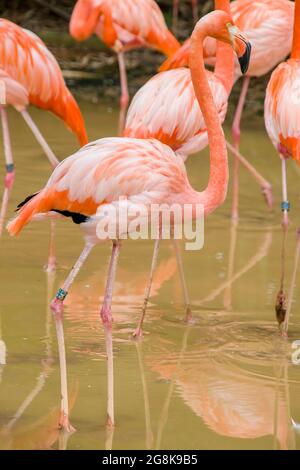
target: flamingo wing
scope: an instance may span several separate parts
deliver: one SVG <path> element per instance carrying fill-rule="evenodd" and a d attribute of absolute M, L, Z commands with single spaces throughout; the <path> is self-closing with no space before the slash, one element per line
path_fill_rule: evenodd
<path fill-rule="evenodd" d="M 62 119 L 69 128 L 77 135 L 79 140 L 82 145 L 87 143 L 87 138 L 83 118 L 77 104 L 66 85 L 57 61 L 38 36 L 31 32 L 20 27 L 9 21 L 4 19 L 0 19 L 0 69 L 4 70 L 8 76 L 17 82 L 27 90 L 30 103 L 40 108 L 50 111 Z"/>
<path fill-rule="evenodd" d="M 292 59 L 279 65 L 273 73 L 267 88 L 265 104 L 265 123 L 268 134 L 274 145 L 279 152 L 285 156 L 289 156 L 296 160 L 300 163 L 300 65 L 298 60 Z"/>
<path fill-rule="evenodd" d="M 28 106 L 29 102 L 29 98 L 27 90 L 18 82 L 9 76 L 5 71 L 0 69 L 0 83 L 4 86 L 5 100 L 5 104 L 14 106 L 18 111 L 22 111 Z"/>

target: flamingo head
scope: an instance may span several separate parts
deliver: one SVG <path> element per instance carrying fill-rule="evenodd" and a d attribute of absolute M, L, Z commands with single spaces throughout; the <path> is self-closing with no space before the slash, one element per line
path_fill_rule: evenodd
<path fill-rule="evenodd" d="M 74 8 L 71 18 L 69 27 L 71 36 L 78 41 L 82 41 L 87 39 L 95 32 L 99 19 L 101 13 L 101 9 L 103 0 L 78 0 Z"/>

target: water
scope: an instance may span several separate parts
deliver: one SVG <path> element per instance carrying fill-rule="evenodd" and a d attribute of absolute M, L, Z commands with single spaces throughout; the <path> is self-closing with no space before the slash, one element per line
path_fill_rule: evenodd
<path fill-rule="evenodd" d="M 293 300 L 290 335 L 287 341 L 280 338 L 274 312 L 274 301 L 279 284 L 281 235 L 280 218 L 280 162 L 260 124 L 259 128 L 243 132 L 242 150 L 274 186 L 275 212 L 269 214 L 258 189 L 244 169 L 240 170 L 240 221 L 235 230 L 230 221 L 230 192 L 225 205 L 206 221 L 204 250 L 197 252 L 184 252 L 184 265 L 193 308 L 194 324 L 187 327 L 183 321 L 184 310 L 173 248 L 167 241 L 163 242 L 149 310 L 146 319 L 144 340 L 138 344 L 129 338 L 139 316 L 153 248 L 152 242 L 125 242 L 121 253 L 113 306 L 114 322 L 115 398 L 116 427 L 114 433 L 107 433 L 105 428 L 106 402 L 106 371 L 105 348 L 99 309 L 102 300 L 110 246 L 105 245 L 97 247 L 80 274 L 69 296 L 65 312 L 65 330 L 72 423 L 78 431 L 68 439 L 58 433 L 57 427 L 60 393 L 58 358 L 54 325 L 47 304 L 67 274 L 83 245 L 80 230 L 68 221 L 59 222 L 57 232 L 58 271 L 55 275 L 47 275 L 42 268 L 46 261 L 49 238 L 49 223 L 31 223 L 16 241 L 4 234 L 1 244 L 0 287 L 0 355 L 7 364 L 0 367 L 0 449 L 105 449 L 257 449 L 300 448 L 300 436 L 293 430 L 292 421 L 300 423 L 300 366 L 294 365 L 291 359 L 293 341 L 300 339 L 300 306 L 299 274 Z M 17 203 L 27 195 L 41 188 L 50 173 L 47 161 L 19 116 L 11 110 L 9 117 L 12 130 L 17 177 L 9 206 L 10 217 Z M 60 159 L 76 149 L 74 138 L 51 115 L 35 110 L 30 111 Z M 287 288 L 291 280 L 296 242 L 295 234 L 299 218 L 299 170 L 292 162 L 288 162 L 289 197 L 292 202 L 291 221 L 287 252 Z M 84 104 L 83 109 L 91 139 L 116 134 L 117 111 Z M 189 160 L 188 171 L 193 185 L 201 190 L 206 184 L 208 172 L 207 153 Z M 230 244 L 232 253 L 234 238 L 236 243 L 232 273 L 232 282 L 228 282 Z"/>

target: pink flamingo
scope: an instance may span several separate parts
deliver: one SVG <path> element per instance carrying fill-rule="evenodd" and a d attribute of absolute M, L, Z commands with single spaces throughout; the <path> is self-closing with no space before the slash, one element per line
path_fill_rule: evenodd
<path fill-rule="evenodd" d="M 128 205 L 140 208 L 140 213 L 146 208 L 150 212 L 153 204 L 164 204 L 168 206 L 177 203 L 181 205 L 191 204 L 196 212 L 197 205 L 201 204 L 206 217 L 223 203 L 226 197 L 228 184 L 228 163 L 226 147 L 223 131 L 213 99 L 205 71 L 203 57 L 203 39 L 209 35 L 232 45 L 242 62 L 249 59 L 249 45 L 232 22 L 231 16 L 221 11 L 214 11 L 198 22 L 193 33 L 190 60 L 194 88 L 207 126 L 210 146 L 210 174 L 208 184 L 204 191 L 198 192 L 193 189 L 188 180 L 185 167 L 181 159 L 176 156 L 171 148 L 154 139 L 106 138 L 89 144 L 73 155 L 63 161 L 54 171 L 45 187 L 19 205 L 19 213 L 15 219 L 9 223 L 8 230 L 11 235 L 17 235 L 25 225 L 35 217 L 50 216 L 53 212 L 72 218 L 74 222 L 80 224 L 84 232 L 86 242 L 83 250 L 65 282 L 52 303 L 52 308 L 55 314 L 61 366 L 65 369 L 65 357 L 62 316 L 64 300 L 71 285 L 94 245 L 100 241 L 95 232 L 100 220 L 104 223 L 108 222 L 112 207 L 127 216 Z M 111 307 L 115 275 L 120 248 L 120 240 L 114 240 L 101 314 L 106 340 L 106 348 L 108 359 L 108 403 L 107 426 L 114 426 L 113 375 L 112 322 Z M 61 426 L 68 430 L 70 427 L 67 407 L 65 404 Z M 67 387 L 63 382 L 62 390 L 63 404 L 67 399 Z"/>
<path fill-rule="evenodd" d="M 172 55 L 180 46 L 178 42 L 168 29 L 165 22 L 163 15 L 157 4 L 154 0 L 122 0 L 122 3 L 118 0 L 77 0 L 70 23 L 70 33 L 76 40 L 81 41 L 87 39 L 95 32 L 103 42 L 117 54 L 119 67 L 121 88 L 119 129 L 121 134 L 124 126 L 125 115 L 129 99 L 128 86 L 124 53 L 133 49 L 141 47 L 147 47 L 155 49 L 168 56 Z"/>
<path fill-rule="evenodd" d="M 231 12 L 235 23 L 246 36 L 249 40 L 252 46 L 252 52 L 250 66 L 244 81 L 233 121 L 232 132 L 234 147 L 238 151 L 240 142 L 240 126 L 242 115 L 251 77 L 260 77 L 268 73 L 290 53 L 292 42 L 292 27 L 294 15 L 294 2 L 287 0 L 257 0 L 254 2 L 251 0 L 236 0 L 231 3 Z M 161 71 L 183 66 L 188 65 L 188 58 L 190 43 L 189 38 L 180 49 L 161 66 Z M 233 177 L 233 192 L 232 219 L 238 219 L 238 159 L 235 158 Z M 212 38 L 208 38 L 204 47 L 204 55 L 206 62 L 211 65 L 215 64 L 216 50 L 216 42 Z M 236 79 L 240 77 L 240 73 L 236 65 Z"/>
<path fill-rule="evenodd" d="M 180 0 L 173 0 L 173 15 L 172 28 L 174 32 L 177 32 L 178 20 L 179 10 L 179 6 Z M 192 7 L 192 11 L 194 23 L 196 23 L 198 19 L 198 1 L 196 0 L 191 0 Z"/>
<path fill-rule="evenodd" d="M 177 68 L 177 69 L 161 72 L 148 81 L 138 92 L 133 99 L 128 111 L 123 135 L 127 137 L 146 138 L 155 138 L 168 145 L 185 161 L 190 154 L 200 151 L 208 145 L 208 138 L 206 125 L 198 103 L 192 81 L 190 70 L 185 68 Z M 230 46 L 220 43 L 217 50 L 215 74 L 207 71 L 207 76 L 221 122 L 225 119 L 228 104 L 228 100 L 233 84 L 234 76 L 234 54 Z M 227 142 L 228 147 L 233 151 L 260 185 L 270 207 L 272 207 L 272 194 L 270 184 Z M 190 302 L 182 268 L 182 261 L 179 259 L 179 266 L 186 306 L 187 318 L 190 318 Z M 215 0 L 215 8 L 229 12 L 230 8 L 229 0 Z M 151 289 L 151 280 L 153 276 L 152 269 L 146 291 L 145 300 L 143 308 L 143 316 L 145 313 Z M 152 266 L 154 270 L 158 251 L 156 244 Z M 177 246 L 177 254 L 180 253 Z"/>
<path fill-rule="evenodd" d="M 282 201 L 281 206 L 283 214 L 282 223 L 284 234 L 283 238 L 282 257 L 282 265 L 281 284 L 276 304 L 277 317 L 280 324 L 284 321 L 283 328 L 284 334 L 287 334 L 290 314 L 291 302 L 289 302 L 289 308 L 286 312 L 284 288 L 284 279 L 285 269 L 284 264 L 286 243 L 288 224 L 288 212 L 290 208 L 290 204 L 288 199 L 286 163 L 287 158 L 291 158 L 295 160 L 300 164 L 300 113 L 299 109 L 300 89 L 300 1 L 296 0 L 295 5 L 294 29 L 292 50 L 290 59 L 280 64 L 273 72 L 267 88 L 265 103 L 265 123 L 268 134 L 281 159 L 282 177 Z M 300 232 L 297 237 L 300 238 Z"/>
<path fill-rule="evenodd" d="M 0 19 L 0 81 L 2 100 L 0 104 L 0 111 L 3 133 L 4 150 L 6 165 L 5 190 L 3 196 L 0 217 L 0 234 L 1 234 L 6 214 L 10 193 L 15 179 L 14 165 L 6 106 L 10 105 L 19 111 L 43 149 L 53 167 L 55 167 L 59 162 L 31 117 L 27 110 L 28 104 L 50 111 L 63 120 L 68 127 L 76 134 L 81 145 L 85 145 L 88 141 L 84 123 L 79 107 L 65 84 L 59 65 L 54 57 L 39 38 L 33 33 L 20 27 L 6 19 Z M 53 243 L 52 242 L 48 267 L 52 269 L 55 264 Z"/>

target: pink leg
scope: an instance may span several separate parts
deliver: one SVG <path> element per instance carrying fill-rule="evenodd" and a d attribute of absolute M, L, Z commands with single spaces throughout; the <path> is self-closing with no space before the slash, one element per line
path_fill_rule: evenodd
<path fill-rule="evenodd" d="M 6 167 L 6 175 L 5 179 L 4 190 L 1 207 L 0 218 L 0 236 L 1 236 L 3 229 L 7 212 L 9 198 L 13 185 L 15 176 L 11 142 L 9 130 L 8 120 L 6 108 L 0 106 L 0 110 L 2 127 L 3 137 L 4 151 Z"/>
<path fill-rule="evenodd" d="M 192 0 L 192 6 L 193 16 L 194 24 L 196 24 L 198 20 L 198 7 L 197 2 L 198 4 L 197 0 Z"/>
<path fill-rule="evenodd" d="M 292 304 L 294 292 L 296 284 L 296 281 L 298 268 L 300 253 L 300 227 L 297 232 L 297 240 L 296 251 L 294 261 L 294 267 L 289 295 L 288 300 L 286 313 L 282 331 L 284 336 L 287 336 L 288 332 L 289 322 Z"/>
<path fill-rule="evenodd" d="M 133 334 L 133 337 L 138 338 L 142 337 L 142 328 L 147 308 L 151 292 L 151 291 L 153 280 L 154 275 L 157 265 L 158 256 L 160 239 L 156 239 L 158 240 L 155 240 L 154 249 L 151 266 L 150 274 L 146 288 L 145 293 L 144 303 L 143 306 L 141 316 L 136 329 Z"/>
<path fill-rule="evenodd" d="M 273 208 L 273 196 L 271 184 L 253 167 L 245 157 L 228 142 L 226 141 L 227 148 L 239 161 L 247 170 L 252 176 L 255 180 L 260 186 L 264 197 L 270 210 L 274 209 Z"/>
<path fill-rule="evenodd" d="M 173 0 L 173 1 L 172 26 L 173 33 L 175 34 L 177 33 L 178 23 L 179 5 L 179 0 Z"/>
<path fill-rule="evenodd" d="M 69 410 L 68 397 L 67 374 L 66 358 L 65 347 L 64 335 L 63 324 L 63 317 L 62 312 L 55 312 L 54 315 L 57 336 L 59 355 L 60 370 L 61 388 L 61 414 L 59 424 L 59 428 L 66 432 L 70 433 L 76 431 L 71 425 L 69 421 Z"/>
<path fill-rule="evenodd" d="M 64 301 L 67 296 L 68 292 L 76 277 L 79 271 L 89 255 L 94 245 L 87 242 L 81 254 L 72 269 L 69 275 L 65 281 L 62 288 L 59 289 L 54 300 L 51 303 L 51 308 L 54 312 L 61 315 L 63 311 Z"/>
<path fill-rule="evenodd" d="M 48 258 L 47 266 L 45 266 L 45 271 L 49 273 L 55 271 L 56 269 L 56 260 L 55 239 L 55 234 L 56 224 L 54 220 L 51 220 L 50 237 L 49 253 Z"/>
<path fill-rule="evenodd" d="M 286 257 L 286 248 L 288 232 L 288 228 L 289 222 L 288 213 L 290 206 L 288 199 L 287 187 L 286 168 L 286 159 L 281 155 L 282 169 L 282 201 L 281 206 L 283 214 L 282 219 L 283 236 L 281 258 L 281 275 L 280 288 L 277 296 L 275 308 L 277 319 L 279 325 L 285 321 L 286 313 L 286 296 L 284 291 L 285 279 L 285 273 L 286 265 L 285 261 Z"/>
<path fill-rule="evenodd" d="M 188 323 L 192 321 L 192 316 L 191 305 L 188 291 L 184 273 L 183 262 L 182 258 L 179 244 L 178 240 L 174 239 L 173 241 L 174 245 L 177 262 L 177 264 L 179 272 L 181 284 L 186 310 L 186 322 Z"/>
<path fill-rule="evenodd" d="M 108 382 L 108 392 L 107 415 L 107 427 L 110 428 L 114 427 L 114 381 L 113 358 L 112 326 L 113 321 L 111 311 L 112 297 L 118 259 L 120 251 L 120 241 L 114 241 L 112 251 L 107 280 L 104 299 L 100 314 L 103 324 L 106 343 L 107 360 Z"/>
<path fill-rule="evenodd" d="M 21 112 L 21 113 L 25 121 L 31 130 L 44 151 L 50 162 L 50 163 L 54 169 L 59 163 L 59 161 L 56 157 L 43 136 L 34 122 L 29 114 L 26 110 L 25 110 Z"/>
<path fill-rule="evenodd" d="M 120 76 L 121 90 L 120 106 L 119 127 L 119 135 L 122 136 L 125 124 L 125 118 L 129 100 L 128 84 L 127 79 L 126 66 L 125 62 L 124 53 L 122 52 L 117 53 L 118 59 Z"/>
<path fill-rule="evenodd" d="M 242 114 L 249 86 L 250 81 L 250 77 L 246 76 L 244 79 L 242 88 L 235 114 L 232 129 L 232 133 L 233 143 L 236 150 L 239 150 L 240 140 L 240 126 Z M 239 189 L 238 172 L 239 166 L 239 162 L 236 157 L 234 161 L 233 172 L 233 191 L 232 214 L 232 218 L 237 220 L 238 216 L 238 207 Z"/>

